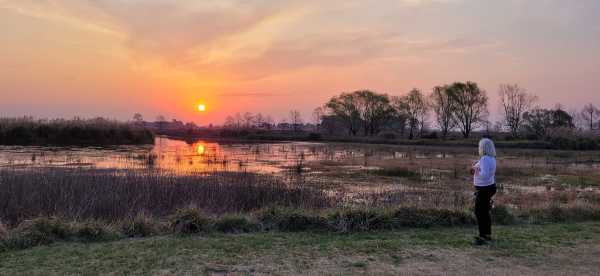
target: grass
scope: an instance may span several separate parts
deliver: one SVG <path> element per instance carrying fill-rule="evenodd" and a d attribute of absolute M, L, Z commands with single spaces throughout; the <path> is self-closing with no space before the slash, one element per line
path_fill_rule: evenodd
<path fill-rule="evenodd" d="M 346 272 L 361 273 L 361 269 L 392 268 L 409 264 L 413 261 L 434 261 L 433 265 L 444 262 L 445 257 L 438 252 L 452 252 L 451 262 L 460 261 L 461 256 L 490 260 L 505 258 L 515 261 L 528 261 L 529 266 L 541 261 L 548 261 L 545 257 L 547 253 L 582 244 L 597 244 L 600 240 L 600 222 L 512 226 L 501 226 L 493 228 L 497 241 L 494 245 L 482 248 L 473 248 L 471 244 L 474 228 L 454 228 L 410 229 L 369 233 L 336 234 L 307 232 L 289 233 L 276 232 L 232 235 L 222 234 L 212 234 L 201 236 L 167 236 L 90 244 L 62 243 L 19 251 L 0 252 L 0 275 L 25 274 L 29 275 L 100 274 L 187 274 L 210 273 L 300 273 L 311 270 L 338 274 Z"/>
<path fill-rule="evenodd" d="M 180 175 L 166 171 L 148 170 L 61 169 L 60 168 L 29 170 L 0 170 L 0 217 L 8 224 L 16 224 L 24 220 L 41 216 L 59 216 L 71 219 L 101 219 L 115 222 L 132 217 L 141 212 L 146 212 L 150 215 L 163 217 L 172 214 L 178 209 L 193 205 L 209 213 L 248 212 L 272 206 L 283 206 L 308 209 L 330 207 L 331 202 L 324 192 L 305 186 L 289 186 L 273 176 L 244 173 L 220 173 Z"/>

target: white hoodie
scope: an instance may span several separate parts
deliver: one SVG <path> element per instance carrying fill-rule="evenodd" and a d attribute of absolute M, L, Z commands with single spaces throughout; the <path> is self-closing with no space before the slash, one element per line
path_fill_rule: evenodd
<path fill-rule="evenodd" d="M 474 166 L 475 171 L 474 178 L 474 185 L 480 187 L 487 186 L 497 183 L 495 182 L 496 164 L 496 159 L 490 156 L 484 155 Z"/>

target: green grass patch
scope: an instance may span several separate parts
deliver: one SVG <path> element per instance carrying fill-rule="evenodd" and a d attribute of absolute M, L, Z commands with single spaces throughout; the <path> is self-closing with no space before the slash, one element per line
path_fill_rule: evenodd
<path fill-rule="evenodd" d="M 222 234 L 211 234 L 200 236 L 166 236 L 88 244 L 76 243 L 61 243 L 24 250 L 0 253 L 0 275 L 24 274 L 31 275 L 52 274 L 56 275 L 73 274 L 154 274 L 158 273 L 195 274 L 211 271 L 253 273 L 251 266 L 259 263 L 263 272 L 272 272 L 284 268 L 284 263 L 292 261 L 299 270 L 313 265 L 310 260 L 359 256 L 367 256 L 373 260 L 389 259 L 391 263 L 397 262 L 404 256 L 443 249 L 474 254 L 488 258 L 499 256 L 508 256 L 522 258 L 538 258 L 548 252 L 579 243 L 598 243 L 600 239 L 600 222 L 587 223 L 503 226 L 494 227 L 495 244 L 475 249 L 471 244 L 475 228 L 451 228 L 407 229 L 399 231 L 366 232 L 347 234 L 304 232 L 291 233 L 273 232 L 234 235 Z M 362 268 L 370 262 L 364 259 L 354 260 L 347 263 L 351 267 Z"/>

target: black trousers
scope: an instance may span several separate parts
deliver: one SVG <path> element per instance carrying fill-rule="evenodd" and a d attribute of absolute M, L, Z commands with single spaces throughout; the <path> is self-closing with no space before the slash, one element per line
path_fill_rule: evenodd
<path fill-rule="evenodd" d="M 490 211 L 492 206 L 491 199 L 496 193 L 496 186 L 494 183 L 493 185 L 481 187 L 476 186 L 475 213 L 476 218 L 478 223 L 479 231 L 479 236 L 482 237 L 486 236 L 489 237 L 491 236 L 491 216 Z"/>

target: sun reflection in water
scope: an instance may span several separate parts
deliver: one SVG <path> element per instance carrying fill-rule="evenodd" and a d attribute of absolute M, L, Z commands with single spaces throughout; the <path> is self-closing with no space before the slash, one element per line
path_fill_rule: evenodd
<path fill-rule="evenodd" d="M 204 155 L 205 151 L 205 146 L 201 144 L 198 144 L 196 150 L 198 155 Z"/>

